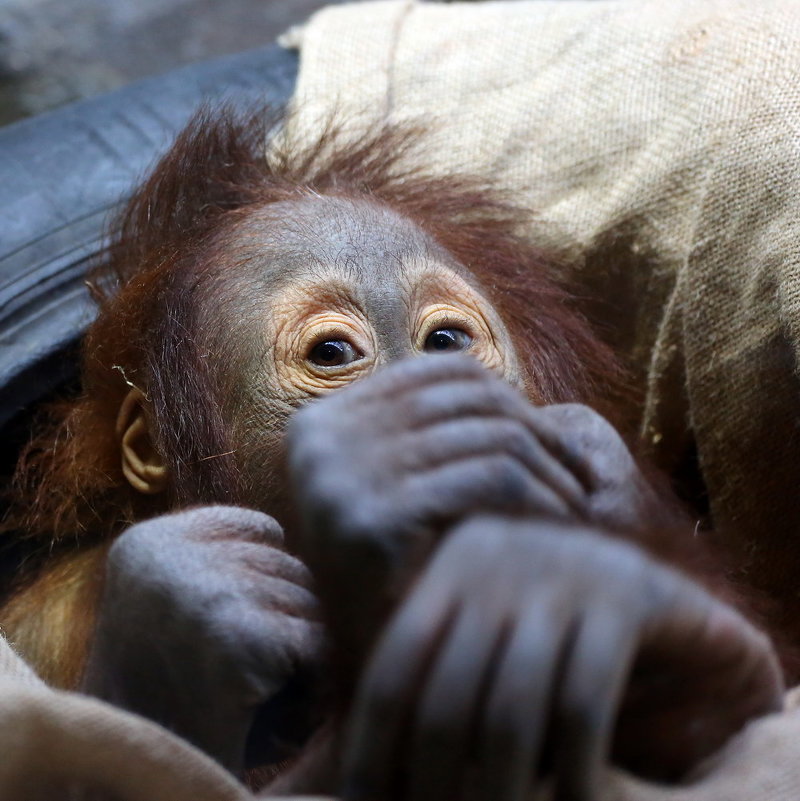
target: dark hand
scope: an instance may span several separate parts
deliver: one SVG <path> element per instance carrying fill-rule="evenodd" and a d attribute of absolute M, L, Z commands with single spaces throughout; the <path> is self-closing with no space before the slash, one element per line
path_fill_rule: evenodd
<path fill-rule="evenodd" d="M 262 721 L 270 717 L 270 701 L 281 719 L 269 721 L 277 737 L 283 737 L 291 703 L 284 691 L 313 670 L 322 650 L 322 633 L 309 573 L 301 563 L 283 550 L 283 532 L 273 519 L 261 513 L 235 507 L 207 507 L 149 520 L 130 528 L 120 536 L 109 552 L 105 590 L 84 686 L 86 691 L 160 722 L 196 744 L 236 773 L 243 768 L 246 741 L 257 710 Z"/>
<path fill-rule="evenodd" d="M 673 778 L 720 746 L 750 718 L 779 708 L 782 687 L 777 662 L 767 639 L 730 608 L 681 575 L 648 558 L 640 549 L 586 530 L 555 523 L 480 518 L 460 526 L 445 539 L 409 597 L 383 633 L 362 680 L 353 710 L 345 766 L 345 799 L 390 798 L 418 801 L 469 798 L 473 801 L 524 801 L 544 775 L 554 778 L 558 801 L 586 801 L 593 797 L 598 771 L 613 747 L 618 761 Z"/>
<path fill-rule="evenodd" d="M 645 477 L 619 433 L 607 420 L 591 408 L 581 404 L 569 403 L 536 408 L 531 411 L 538 417 L 541 439 L 551 452 L 579 481 L 585 493 L 584 503 L 580 510 L 580 517 L 587 522 L 604 527 L 616 532 L 639 532 L 648 533 L 686 526 L 687 517 L 672 498 L 668 499 L 658 494 Z"/>
<path fill-rule="evenodd" d="M 302 511 L 303 523 L 299 552 L 315 572 L 320 591 L 346 622 L 358 620 L 364 639 L 377 629 L 386 605 L 401 595 L 402 587 L 427 556 L 443 528 L 476 512 L 525 513 L 561 518 L 573 517 L 615 527 L 638 525 L 654 497 L 618 434 L 600 415 L 578 404 L 535 408 L 521 394 L 471 357 L 438 356 L 397 363 L 296 413 L 289 432 L 290 469 L 297 508 Z M 374 612 L 374 620 L 364 619 L 367 608 Z"/>

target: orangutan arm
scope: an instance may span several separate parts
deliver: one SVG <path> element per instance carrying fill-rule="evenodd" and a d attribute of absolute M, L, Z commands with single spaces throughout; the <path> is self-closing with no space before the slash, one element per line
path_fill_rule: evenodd
<path fill-rule="evenodd" d="M 62 689 L 74 689 L 79 685 L 85 665 L 90 639 L 94 628 L 95 616 L 102 590 L 106 558 L 110 542 L 68 553 L 50 561 L 36 579 L 15 593 L 0 610 L 0 629 L 15 649 L 49 685 Z"/>

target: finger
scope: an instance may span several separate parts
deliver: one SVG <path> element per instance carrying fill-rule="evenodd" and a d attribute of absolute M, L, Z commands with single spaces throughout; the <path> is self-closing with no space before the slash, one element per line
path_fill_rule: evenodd
<path fill-rule="evenodd" d="M 218 544 L 204 555 L 203 561 L 189 566 L 192 571 L 187 578 L 199 572 L 205 577 L 202 594 L 216 606 L 228 603 L 236 598 L 248 605 L 316 621 L 320 616 L 319 602 L 311 587 L 310 572 L 297 560 L 286 553 L 261 545 L 238 541 Z M 190 590 L 199 598 L 201 594 L 197 589 Z M 225 572 L 218 572 L 220 564 L 225 567 Z"/>
<path fill-rule="evenodd" d="M 310 590 L 313 586 L 314 582 L 312 573 L 302 561 L 284 551 L 258 544 L 247 543 L 237 543 L 236 547 L 240 548 L 241 557 L 244 563 L 253 570 L 269 577 L 278 577 Z M 231 548 L 233 544 L 225 543 L 223 547 L 227 549 Z"/>
<path fill-rule="evenodd" d="M 213 749 L 211 753 L 223 760 L 227 767 L 238 772 L 248 760 L 246 754 L 256 758 L 256 765 L 286 753 L 286 747 L 303 732 L 309 721 L 313 694 L 312 690 L 321 674 L 326 648 L 325 633 L 322 624 L 312 624 L 293 618 L 283 618 L 278 629 L 273 615 L 261 615 L 261 627 L 248 625 L 240 640 L 241 655 L 247 658 L 235 664 L 236 680 L 231 673 L 215 686 L 207 703 L 197 704 L 195 699 L 188 714 L 201 743 L 206 743 Z"/>
<path fill-rule="evenodd" d="M 641 629 L 640 617 L 636 609 L 630 614 L 618 608 L 590 611 L 579 623 L 568 655 L 564 681 L 556 702 L 555 718 L 556 778 L 556 797 L 561 801 L 590 801 L 596 794 L 599 772 L 609 753 L 612 733 L 626 678 L 629 672 Z"/>
<path fill-rule="evenodd" d="M 529 604 L 512 632 L 489 693 L 478 748 L 479 762 L 478 771 L 480 785 L 477 797 L 481 801 L 523 801 L 529 797 L 535 773 L 541 762 L 541 752 L 552 709 L 551 701 L 558 668 L 562 665 L 573 617 L 571 606 L 561 593 L 543 593 Z"/>
<path fill-rule="evenodd" d="M 300 670 L 312 669 L 322 663 L 326 644 L 324 627 L 318 622 L 285 615 L 278 617 L 272 611 L 251 605 L 225 611 L 218 616 L 219 635 L 219 654 L 231 670 L 226 670 L 222 680 L 229 682 L 243 706 L 255 706 L 270 697 L 285 684 L 286 680 Z"/>
<path fill-rule="evenodd" d="M 683 577 L 674 575 L 669 579 L 669 569 L 663 568 L 661 598 L 648 615 L 637 660 L 645 667 L 635 685 L 636 696 L 626 691 L 624 713 L 633 708 L 635 715 L 626 714 L 615 740 L 615 752 L 632 760 L 626 764 L 647 770 L 652 775 L 681 776 L 702 758 L 714 752 L 748 720 L 778 710 L 782 704 L 783 682 L 778 662 L 767 637 L 749 624 L 735 611 Z M 644 721 L 652 720 L 656 714 L 659 722 L 656 747 L 651 743 L 646 755 L 642 755 L 641 738 L 636 736 Z M 669 688 L 670 704 L 659 705 L 644 677 Z"/>
<path fill-rule="evenodd" d="M 476 358 L 463 354 L 437 355 L 436 359 L 422 358 L 412 358 L 390 365 L 370 376 L 369 382 L 358 383 L 347 389 L 352 398 L 363 395 L 370 397 L 391 397 L 406 396 L 429 384 L 438 384 L 463 380 L 470 382 L 483 381 L 491 374 Z"/>
<path fill-rule="evenodd" d="M 399 453 L 406 469 L 429 469 L 460 459 L 489 454 L 506 454 L 516 459 L 544 484 L 549 487 L 572 509 L 579 513 L 585 506 L 585 496 L 582 486 L 576 479 L 538 440 L 523 423 L 509 417 L 470 417 L 438 423 L 405 436 L 399 444 Z"/>
<path fill-rule="evenodd" d="M 542 444 L 574 474 L 586 488 L 591 488 L 603 476 L 598 474 L 598 466 L 608 458 L 633 460 L 620 434 L 606 419 L 589 407 L 575 403 L 538 407 L 529 407 L 528 414 L 529 424 L 539 437 Z M 588 458 L 593 451 L 597 455 L 602 452 L 603 460 Z"/>
<path fill-rule="evenodd" d="M 490 372 L 477 359 L 463 354 L 439 355 L 436 359 L 422 358 L 413 358 L 391 364 L 370 375 L 367 380 L 357 382 L 326 399 L 324 404 L 310 404 L 293 415 L 288 430 L 289 440 L 295 439 L 299 431 L 309 426 L 314 427 L 328 416 L 330 409 L 338 405 L 350 409 L 356 404 L 366 408 L 365 404 L 383 404 L 386 400 L 399 401 L 428 385 L 463 381 L 471 384 L 477 381 L 485 381 Z"/>
<path fill-rule="evenodd" d="M 317 621 L 323 618 L 319 602 L 316 596 L 307 589 L 293 582 L 274 576 L 267 578 L 257 575 L 255 579 L 248 583 L 246 594 L 259 608 L 273 612 L 278 612 L 284 615 L 310 621 Z"/>
<path fill-rule="evenodd" d="M 454 612 L 447 587 L 441 582 L 429 580 L 430 570 L 385 630 L 362 678 L 353 706 L 344 749 L 344 783 L 343 796 L 346 801 L 390 797 L 396 775 L 397 763 L 415 694 L 422 683 L 438 648 L 451 623 Z"/>
<path fill-rule="evenodd" d="M 234 506 L 207 506 L 175 514 L 163 519 L 176 522 L 183 527 L 190 527 L 196 531 L 198 536 L 206 539 L 229 538 L 263 544 L 282 549 L 284 542 L 283 530 L 274 518 L 259 511 Z"/>
<path fill-rule="evenodd" d="M 568 517 L 570 509 L 566 502 L 515 458 L 504 454 L 470 458 L 407 477 L 398 490 L 400 498 L 407 497 L 418 498 L 419 513 L 422 518 L 443 523 L 463 518 L 476 511 L 487 512 L 491 511 L 513 514 L 531 513 L 557 517 Z"/>
<path fill-rule="evenodd" d="M 280 631 L 281 645 L 287 656 L 287 676 L 303 671 L 315 672 L 326 663 L 329 644 L 325 627 L 321 622 L 292 617 L 286 617 L 280 621 Z M 268 633 L 260 638 L 262 654 L 266 654 L 271 661 L 270 665 L 275 664 L 272 655 L 276 652 L 275 639 L 276 624 L 273 616 L 263 615 L 264 627 L 261 631 Z"/>
<path fill-rule="evenodd" d="M 430 671 L 414 720 L 409 765 L 410 770 L 408 792 L 404 795 L 411 801 L 437 801 L 458 796 L 456 790 L 463 776 L 468 746 L 478 716 L 487 677 L 496 648 L 501 647 L 503 635 L 501 621 L 487 621 L 487 609 L 470 605 L 458 616 Z"/>
<path fill-rule="evenodd" d="M 418 430 L 444 420 L 474 416 L 510 417 L 520 420 L 526 419 L 529 403 L 517 390 L 484 369 L 480 374 L 463 377 L 454 377 L 447 381 L 441 381 L 416 388 L 414 392 L 406 394 L 402 399 L 404 416 L 410 426 Z"/>

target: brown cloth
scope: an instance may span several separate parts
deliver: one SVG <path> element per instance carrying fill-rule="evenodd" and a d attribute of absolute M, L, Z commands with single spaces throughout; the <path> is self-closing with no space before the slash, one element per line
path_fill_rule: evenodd
<path fill-rule="evenodd" d="M 129 801 L 250 801 L 256 798 L 212 760 L 156 724 L 75 693 L 56 692 L 43 684 L 0 636 L 0 801 L 76 801 L 83 798 Z M 617 772 L 609 772 L 603 783 L 602 801 L 796 801 L 800 794 L 800 712 L 789 711 L 754 722 L 708 765 L 689 788 L 669 789 L 643 784 Z M 327 801 L 323 799 L 294 796 L 294 801 Z M 793 705 L 787 697 L 787 710 Z"/>
<path fill-rule="evenodd" d="M 335 111 L 355 129 L 376 121 L 420 121 L 434 128 L 424 152 L 426 167 L 444 173 L 467 171 L 514 192 L 533 213 L 528 234 L 571 255 L 579 293 L 602 300 L 606 332 L 630 363 L 647 397 L 639 430 L 659 464 L 675 471 L 695 445 L 716 529 L 723 532 L 749 579 L 797 602 L 800 573 L 800 494 L 797 490 L 800 455 L 800 387 L 795 370 L 800 327 L 797 236 L 800 217 L 800 8 L 794 0 L 682 0 L 638 2 L 520 1 L 450 4 L 382 2 L 327 8 L 285 39 L 302 51 L 295 119 L 290 135 L 299 137 Z"/>
<path fill-rule="evenodd" d="M 291 135 L 299 136 L 337 105 L 357 128 L 371 119 L 423 119 L 438 127 L 430 144 L 433 166 L 443 172 L 467 169 L 515 190 L 538 215 L 531 218 L 531 233 L 575 256 L 577 280 L 616 304 L 616 336 L 649 392 L 640 428 L 661 462 L 671 465 L 694 436 L 718 526 L 735 536 L 753 571 L 793 588 L 800 552 L 793 544 L 800 507 L 794 476 L 797 431 L 795 362 L 800 320 L 794 224 L 800 210 L 800 17 L 794 2 L 677 0 L 641 3 L 520 1 L 503 3 L 431 5 L 391 2 L 332 8 L 320 14 L 293 40 L 302 45 L 298 113 Z M 0 639 L 0 801 L 61 801 L 76 787 L 95 788 L 124 801 L 242 801 L 252 796 L 211 760 L 156 725 L 87 698 L 46 688 Z M 753 723 L 683 789 L 658 788 L 611 771 L 603 781 L 602 801 L 796 801 L 800 796 L 800 712 L 788 711 Z"/>
<path fill-rule="evenodd" d="M 13 650 L 0 634 L 0 801 L 75 801 L 86 798 L 95 801 L 218 801 L 254 801 L 256 797 L 211 758 L 156 724 L 80 694 L 56 691 L 46 686 Z M 327 801 L 321 798 L 293 796 L 294 801 Z"/>
<path fill-rule="evenodd" d="M 73 693 L 57 692 L 47 687 L 13 651 L 7 642 L 0 636 L 0 800 L 5 801 L 63 801 L 84 790 L 101 791 L 101 797 L 124 801 L 244 801 L 253 797 L 229 774 L 208 757 L 160 727 L 139 717 L 122 712 L 96 700 Z"/>

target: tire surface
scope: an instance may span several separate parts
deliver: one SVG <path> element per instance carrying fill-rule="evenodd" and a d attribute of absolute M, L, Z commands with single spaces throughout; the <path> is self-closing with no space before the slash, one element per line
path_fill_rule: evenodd
<path fill-rule="evenodd" d="M 112 211 L 128 197 L 134 185 L 161 154 L 201 102 L 228 101 L 241 105 L 265 101 L 280 106 L 289 101 L 297 74 L 297 55 L 273 45 L 259 49 L 191 66 L 0 129 L 0 437 L 7 458 L 15 430 L 27 409 L 76 375 L 76 345 L 94 314 L 83 280 L 86 268 L 102 249 L 105 226 Z"/>

